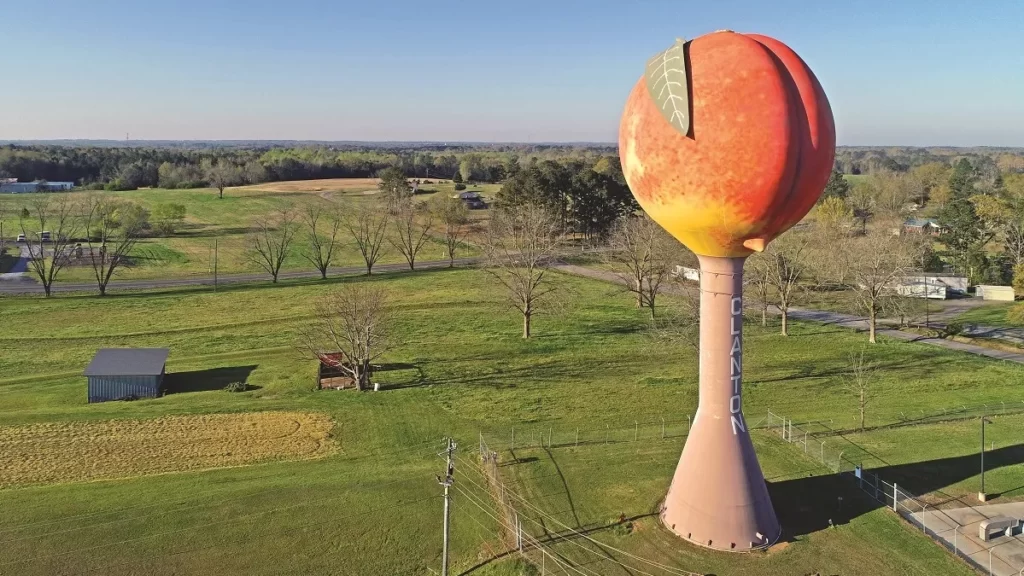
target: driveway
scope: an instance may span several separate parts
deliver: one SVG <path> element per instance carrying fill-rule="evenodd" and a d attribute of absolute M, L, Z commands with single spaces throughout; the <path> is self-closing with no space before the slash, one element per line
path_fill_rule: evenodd
<path fill-rule="evenodd" d="M 0 274 L 0 282 L 5 281 L 22 281 L 26 279 L 25 274 L 28 270 L 28 259 L 30 254 L 28 246 L 21 245 L 19 257 L 11 269 L 6 273 Z"/>

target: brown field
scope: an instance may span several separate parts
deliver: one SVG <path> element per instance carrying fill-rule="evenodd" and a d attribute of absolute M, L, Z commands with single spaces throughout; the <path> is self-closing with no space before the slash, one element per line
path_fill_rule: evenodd
<path fill-rule="evenodd" d="M 325 414 L 296 412 L 256 412 L 252 413 L 182 416 L 168 416 L 146 420 L 112 420 L 97 422 L 58 422 L 18 426 L 0 427 L 0 454 L 4 454 L 4 462 L 0 469 L 0 488 L 37 484 L 66 483 L 238 466 L 276 460 L 312 459 L 327 456 L 335 451 L 336 445 L 328 436 L 334 422 Z"/>
<path fill-rule="evenodd" d="M 321 193 L 328 192 L 351 193 L 360 193 L 366 191 L 376 191 L 379 182 L 378 178 L 340 178 L 330 179 L 271 182 L 260 184 L 240 187 L 230 189 L 234 191 L 274 192 L 298 192 Z"/>

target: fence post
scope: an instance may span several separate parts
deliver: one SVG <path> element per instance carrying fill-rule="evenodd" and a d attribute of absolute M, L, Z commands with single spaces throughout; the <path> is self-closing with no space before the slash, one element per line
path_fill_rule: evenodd
<path fill-rule="evenodd" d="M 793 440 L 793 423 L 792 419 L 789 420 L 789 424 L 788 441 L 791 443 Z"/>
<path fill-rule="evenodd" d="M 898 497 L 898 491 L 897 484 L 895 481 L 893 484 L 893 494 L 894 500 L 893 507 L 893 511 L 895 511 L 898 513 L 897 507 Z"/>
<path fill-rule="evenodd" d="M 841 464 L 842 458 L 844 451 L 840 451 L 840 453 L 837 459 L 836 474 L 840 473 L 841 469 Z"/>
<path fill-rule="evenodd" d="M 954 550 L 955 556 L 959 556 L 957 539 L 959 527 L 959 525 L 957 525 L 954 529 Z"/>
<path fill-rule="evenodd" d="M 820 462 L 825 463 L 824 453 L 824 449 L 825 441 L 822 441 L 821 443 Z"/>
<path fill-rule="evenodd" d="M 687 417 L 687 434 L 689 433 L 691 426 L 691 415 L 688 414 Z"/>
<path fill-rule="evenodd" d="M 807 452 L 807 442 L 808 434 L 805 430 L 804 439 L 804 449 L 805 455 Z"/>
<path fill-rule="evenodd" d="M 553 428 L 549 426 L 548 444 L 548 448 L 551 449 L 552 447 L 552 442 Z"/>
<path fill-rule="evenodd" d="M 514 425 L 511 430 L 511 449 L 514 450 L 515 446 L 515 440 Z"/>
<path fill-rule="evenodd" d="M 609 440 L 609 425 L 606 424 L 606 429 L 605 440 L 606 445 L 608 444 Z"/>

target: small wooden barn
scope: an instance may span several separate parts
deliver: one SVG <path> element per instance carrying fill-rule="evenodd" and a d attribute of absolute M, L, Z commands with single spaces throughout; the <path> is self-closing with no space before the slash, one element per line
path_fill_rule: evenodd
<path fill-rule="evenodd" d="M 319 354 L 319 359 L 317 385 L 318 389 L 336 389 L 355 388 L 356 386 L 350 372 L 347 371 L 343 368 L 348 365 L 347 359 L 343 353 L 339 352 L 332 353 L 323 353 Z"/>
<path fill-rule="evenodd" d="M 165 364 L 170 351 L 164 348 L 110 348 L 99 349 L 84 373 L 88 381 L 88 403 L 159 396 L 165 373 Z"/>

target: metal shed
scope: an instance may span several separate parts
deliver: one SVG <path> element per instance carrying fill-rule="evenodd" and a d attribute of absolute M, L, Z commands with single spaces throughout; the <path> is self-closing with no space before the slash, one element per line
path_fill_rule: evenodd
<path fill-rule="evenodd" d="M 88 403 L 136 398 L 155 397 L 159 395 L 165 372 L 165 364 L 170 351 L 165 348 L 125 348 L 121 349 L 100 349 L 86 369 L 84 373 L 88 380 Z"/>

